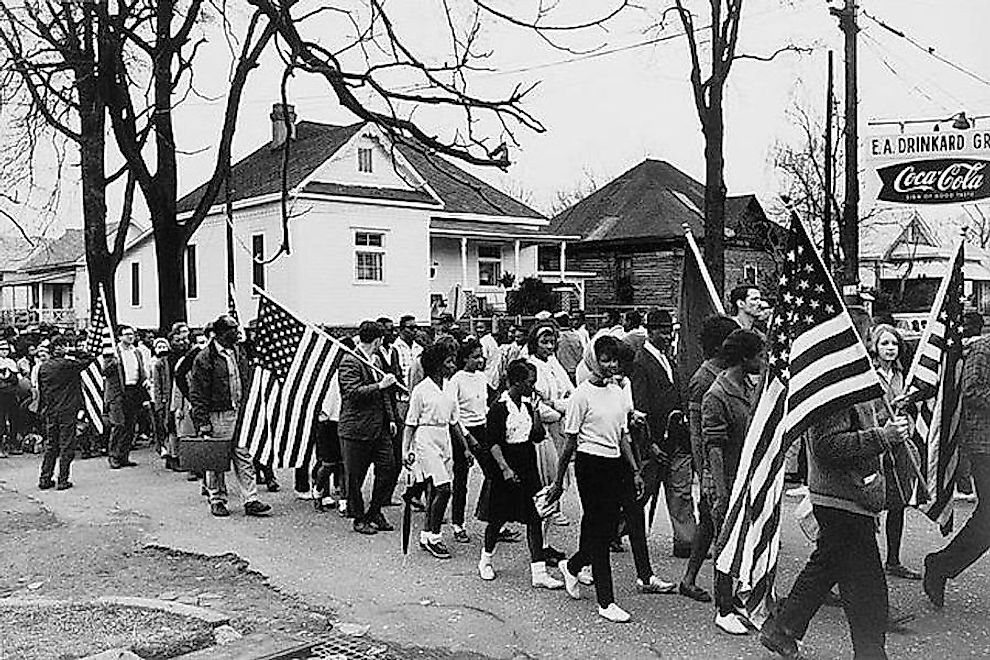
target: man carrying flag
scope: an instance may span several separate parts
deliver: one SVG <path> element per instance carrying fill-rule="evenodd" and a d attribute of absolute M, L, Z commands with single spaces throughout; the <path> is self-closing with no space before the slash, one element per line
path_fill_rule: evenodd
<path fill-rule="evenodd" d="M 213 323 L 214 339 L 196 355 L 191 369 L 190 388 L 191 416 L 200 435 L 231 441 L 233 471 L 241 490 L 246 516 L 260 516 L 270 512 L 271 507 L 258 499 L 252 456 L 247 449 L 232 441 L 239 411 L 247 397 L 250 381 L 250 374 L 244 351 L 237 345 L 239 332 L 237 322 L 228 315 L 223 315 Z M 228 517 L 225 472 L 207 471 L 205 480 L 212 514 L 217 517 Z"/>
<path fill-rule="evenodd" d="M 960 246 L 952 270 L 941 287 L 934 311 L 936 317 L 929 320 L 912 370 L 922 382 L 927 380 L 936 385 L 936 396 L 920 404 L 919 426 L 928 429 L 926 447 L 930 504 L 926 508 L 926 515 L 942 524 L 944 534 L 951 525 L 953 493 L 960 448 L 967 452 L 978 499 L 976 508 L 962 529 L 944 549 L 925 557 L 924 592 L 936 607 L 943 607 L 946 580 L 956 577 L 985 554 L 990 545 L 990 437 L 986 434 L 990 424 L 990 337 L 980 337 L 968 347 L 964 361 L 962 357 L 962 259 Z M 931 371 L 932 358 L 939 356 L 934 379 L 924 376 Z"/>
<path fill-rule="evenodd" d="M 878 458 L 890 444 L 907 440 L 907 420 L 897 418 L 878 428 L 872 407 L 862 405 L 884 394 L 863 343 L 829 275 L 799 220 L 794 216 L 780 284 L 781 304 L 768 332 L 768 372 L 746 439 L 721 536 L 717 569 L 737 577 L 752 619 L 771 600 L 780 542 L 780 504 L 783 488 L 783 462 L 788 445 L 807 430 L 809 449 L 809 483 L 814 511 L 821 530 L 815 550 L 782 609 L 762 626 L 762 645 L 788 658 L 798 658 L 797 640 L 803 637 L 809 623 L 834 584 L 839 583 L 857 658 L 885 658 L 885 631 L 887 616 L 887 590 L 875 536 L 876 514 L 883 509 L 884 483 Z"/>

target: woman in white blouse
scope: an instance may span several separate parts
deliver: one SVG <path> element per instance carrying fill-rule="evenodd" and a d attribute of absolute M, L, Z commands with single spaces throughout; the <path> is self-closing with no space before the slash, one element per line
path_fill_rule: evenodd
<path fill-rule="evenodd" d="M 488 377 L 485 371 L 485 361 L 481 344 L 476 339 L 469 339 L 459 347 L 457 357 L 459 369 L 447 382 L 445 388 L 457 402 L 458 418 L 462 433 L 473 452 L 477 453 L 476 445 L 486 437 L 485 427 L 488 410 Z M 473 460 L 472 455 L 462 444 L 454 442 L 453 447 L 453 472 L 451 517 L 454 541 L 467 544 L 471 540 L 464 528 L 468 477 Z"/>
<path fill-rule="evenodd" d="M 451 555 L 442 537 L 441 526 L 451 493 L 453 462 L 452 441 L 465 443 L 458 421 L 457 403 L 450 393 L 443 390 L 443 379 L 453 374 L 455 367 L 455 357 L 440 343 L 426 348 L 420 357 L 425 377 L 412 391 L 406 420 L 403 445 L 404 463 L 412 472 L 416 481 L 426 484 L 428 492 L 424 528 L 420 535 L 420 546 L 438 559 L 449 559 Z"/>

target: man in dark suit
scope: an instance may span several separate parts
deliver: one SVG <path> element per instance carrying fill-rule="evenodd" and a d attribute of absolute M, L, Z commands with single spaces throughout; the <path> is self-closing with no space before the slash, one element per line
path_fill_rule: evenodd
<path fill-rule="evenodd" d="M 673 531 L 673 548 L 675 557 L 689 558 L 696 526 L 693 497 L 690 440 L 684 420 L 684 406 L 680 400 L 679 378 L 669 354 L 673 325 L 670 314 L 663 310 L 651 310 L 647 316 L 646 324 L 647 338 L 636 353 L 630 376 L 635 410 L 646 414 L 646 420 L 652 442 L 656 448 L 643 458 L 650 467 L 645 473 L 654 475 L 653 484 L 647 483 L 647 492 L 658 493 L 661 479 Z"/>
<path fill-rule="evenodd" d="M 380 510 L 390 501 L 397 470 L 393 450 L 393 441 L 397 428 L 397 419 L 393 397 L 390 393 L 398 381 L 394 374 L 380 375 L 371 365 L 381 365 L 379 353 L 384 333 L 382 325 L 374 321 L 365 321 L 360 324 L 358 336 L 359 342 L 354 354 L 345 353 L 337 369 L 342 401 L 338 430 L 348 483 L 348 510 L 354 517 L 354 530 L 363 534 L 372 534 L 393 529 Z M 361 490 L 370 464 L 375 465 L 375 477 L 371 501 L 366 512 Z"/>
<path fill-rule="evenodd" d="M 145 401 L 150 399 L 148 388 L 148 369 L 141 352 L 137 348 L 135 342 L 135 331 L 131 326 L 122 325 L 118 327 L 119 341 L 114 354 L 105 356 L 104 364 L 105 394 L 105 413 L 111 427 L 108 456 L 109 465 L 112 470 L 136 465 L 129 457 L 132 446 L 136 421 Z"/>

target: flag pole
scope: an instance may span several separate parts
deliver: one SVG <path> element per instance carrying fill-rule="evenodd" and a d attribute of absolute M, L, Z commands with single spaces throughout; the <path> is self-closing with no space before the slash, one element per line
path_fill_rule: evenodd
<path fill-rule="evenodd" d="M 713 280 L 704 262 L 699 248 L 695 240 L 689 225 L 685 221 L 682 225 L 684 230 L 686 239 L 690 249 L 694 256 L 716 312 L 721 315 L 725 315 L 724 307 L 715 287 Z"/>
<path fill-rule="evenodd" d="M 308 325 L 314 328 L 315 331 L 327 337 L 343 351 L 356 358 L 370 368 L 376 373 L 382 376 L 393 375 L 386 372 L 336 338 L 327 333 L 314 324 L 304 321 Z M 263 296 L 272 302 L 278 305 L 297 318 L 302 319 L 304 318 L 276 299 L 265 290 L 253 284 L 253 289 L 256 294 Z M 396 382 L 395 386 L 408 394 L 409 388 L 400 382 Z"/>

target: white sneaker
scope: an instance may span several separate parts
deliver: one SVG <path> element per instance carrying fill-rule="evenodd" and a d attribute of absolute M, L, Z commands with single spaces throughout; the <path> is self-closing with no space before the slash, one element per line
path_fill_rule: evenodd
<path fill-rule="evenodd" d="M 615 623 L 626 623 L 630 621 L 631 617 L 628 613 L 613 602 L 606 608 L 599 607 L 598 612 L 600 616 L 609 621 Z"/>
<path fill-rule="evenodd" d="M 648 583 L 644 583 L 641 579 L 637 578 L 636 583 L 639 592 L 643 594 L 671 594 L 677 592 L 677 587 L 676 583 L 664 581 L 655 575 L 652 575 Z"/>
<path fill-rule="evenodd" d="M 589 586 L 594 584 L 593 573 L 590 565 L 582 568 L 582 569 L 577 576 L 577 580 L 584 585 Z"/>
<path fill-rule="evenodd" d="M 975 492 L 969 493 L 964 493 L 957 490 L 954 494 L 953 498 L 958 501 L 973 502 L 977 501 L 977 496 Z"/>
<path fill-rule="evenodd" d="M 478 566 L 479 574 L 482 580 L 491 581 L 495 579 L 496 575 L 494 571 L 493 566 L 489 563 L 479 562 Z"/>
<path fill-rule="evenodd" d="M 305 501 L 312 500 L 313 496 L 312 492 L 308 491 L 302 492 L 298 491 L 294 491 L 296 499 Z"/>
<path fill-rule="evenodd" d="M 785 494 L 787 497 L 800 498 L 808 495 L 809 491 L 807 485 L 801 485 L 786 491 Z"/>
<path fill-rule="evenodd" d="M 563 582 L 553 577 L 548 573 L 545 572 L 541 574 L 536 574 L 532 576 L 532 586 L 535 588 L 544 588 L 550 590 L 557 590 L 562 588 L 565 586 Z"/>
<path fill-rule="evenodd" d="M 716 614 L 715 619 L 716 626 L 725 632 L 731 635 L 747 635 L 749 630 L 734 612 L 724 616 Z"/>
<path fill-rule="evenodd" d="M 560 571 L 564 580 L 564 586 L 569 596 L 573 599 L 582 599 L 579 578 L 571 574 L 568 569 L 566 561 L 563 561 L 558 564 L 558 568 Z"/>

